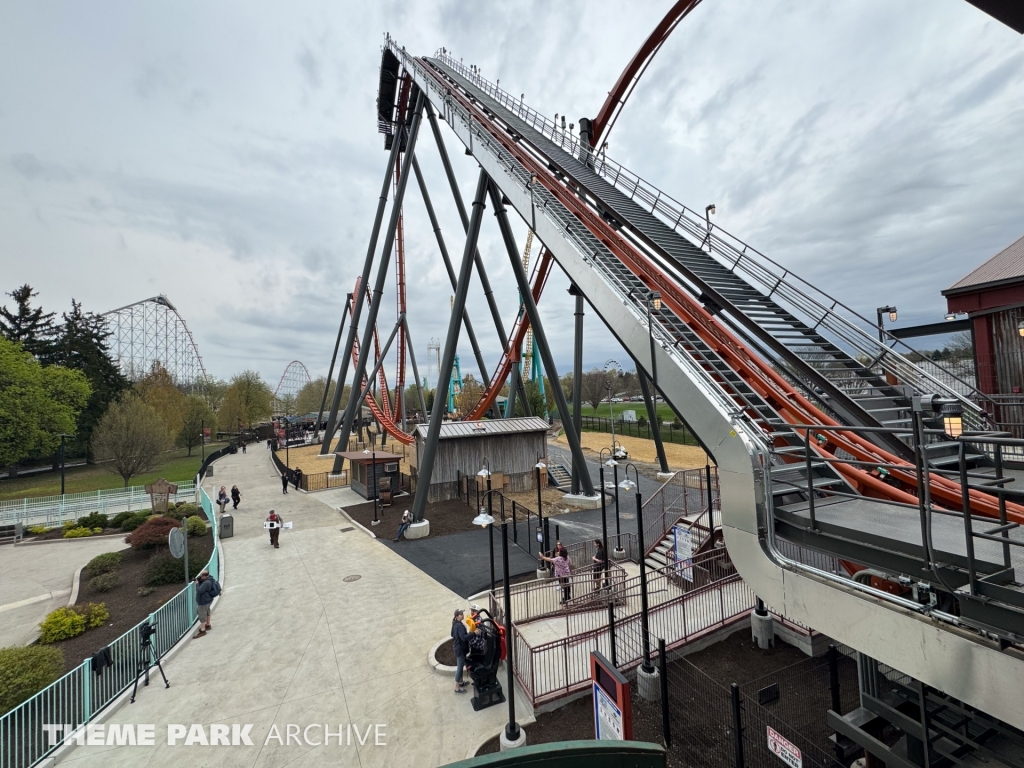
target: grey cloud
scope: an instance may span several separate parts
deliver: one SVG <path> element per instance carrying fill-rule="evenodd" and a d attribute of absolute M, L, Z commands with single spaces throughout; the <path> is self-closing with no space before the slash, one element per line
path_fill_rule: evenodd
<path fill-rule="evenodd" d="M 321 70 L 322 66 L 320 61 L 307 46 L 301 52 L 297 57 L 297 62 L 304 77 L 308 85 L 312 88 L 316 89 L 320 87 L 322 83 L 321 78 Z"/>

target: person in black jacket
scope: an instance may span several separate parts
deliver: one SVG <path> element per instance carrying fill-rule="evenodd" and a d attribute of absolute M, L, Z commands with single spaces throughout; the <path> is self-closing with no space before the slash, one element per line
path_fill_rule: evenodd
<path fill-rule="evenodd" d="M 237 485 L 234 485 L 231 490 L 231 497 L 233 504 L 233 509 L 236 511 L 241 500 L 241 495 Z"/>
<path fill-rule="evenodd" d="M 283 494 L 288 494 L 288 484 L 289 482 L 288 471 L 284 471 L 281 475 L 282 488 Z"/>
<path fill-rule="evenodd" d="M 463 673 L 465 666 L 469 643 L 469 634 L 464 622 L 464 612 L 461 608 L 454 612 L 451 633 L 453 640 L 453 648 L 457 664 L 454 693 L 464 694 L 466 684 L 463 680 Z"/>
<path fill-rule="evenodd" d="M 210 608 L 214 598 L 219 593 L 219 586 L 205 568 L 196 578 L 196 587 L 195 591 L 199 624 L 199 630 L 193 638 L 201 638 L 212 628 L 210 620 Z"/>

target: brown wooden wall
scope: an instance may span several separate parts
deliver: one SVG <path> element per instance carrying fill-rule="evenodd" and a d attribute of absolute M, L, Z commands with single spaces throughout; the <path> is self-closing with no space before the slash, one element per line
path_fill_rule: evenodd
<path fill-rule="evenodd" d="M 486 435 L 455 438 L 439 441 L 430 484 L 455 482 L 461 474 L 474 474 L 480 470 L 486 456 L 491 471 L 512 475 L 531 473 L 539 457 L 546 459 L 546 432 L 505 435 Z M 423 448 L 423 439 L 417 436 L 416 447 L 417 457 L 415 466 L 419 466 L 419 456 Z"/>

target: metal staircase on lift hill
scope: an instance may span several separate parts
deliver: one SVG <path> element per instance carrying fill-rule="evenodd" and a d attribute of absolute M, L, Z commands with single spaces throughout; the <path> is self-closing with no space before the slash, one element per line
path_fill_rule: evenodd
<path fill-rule="evenodd" d="M 611 173 L 610 163 L 595 160 L 591 154 L 565 134 L 550 138 L 498 101 L 503 92 L 468 73 L 461 73 L 456 63 L 445 57 L 428 60 L 455 80 L 495 117 L 549 160 L 548 167 L 579 192 L 586 195 L 605 220 L 661 262 L 706 307 L 781 372 L 809 398 L 840 421 L 853 426 L 888 427 L 898 431 L 909 427 L 912 394 L 939 393 L 965 401 L 954 391 L 923 373 L 906 359 L 882 345 L 807 294 L 785 275 L 778 276 L 765 294 L 743 279 L 736 269 L 741 260 L 735 258 L 730 269 L 712 256 L 722 256 L 727 244 L 709 228 L 697 245 L 642 206 L 598 172 Z M 935 468 L 947 468 L 957 462 L 956 443 L 941 439 L 928 447 L 927 456 Z M 790 297 L 793 303 L 823 313 L 831 322 L 817 321 L 810 325 L 773 298 L 783 293 Z M 880 446 L 908 459 L 912 455 L 908 445 L 895 434 L 874 433 Z M 899 373 L 915 372 L 916 385 L 892 385 L 874 367 L 880 363 Z M 821 333 L 821 327 L 844 325 L 839 336 L 849 352 Z M 966 401 L 965 423 L 982 428 L 977 407 Z M 986 453 L 974 450 L 968 458 L 970 468 L 991 465 Z M 744 262 L 748 274 L 762 277 L 758 282 L 768 288 L 768 275 Z M 930 422 L 928 428 L 941 428 L 941 422 Z M 866 365 L 856 358 L 857 354 L 871 361 Z M 681 205 L 676 224 L 683 220 Z M 659 192 L 657 200 L 670 200 Z M 692 229 L 686 233 L 697 239 Z"/>

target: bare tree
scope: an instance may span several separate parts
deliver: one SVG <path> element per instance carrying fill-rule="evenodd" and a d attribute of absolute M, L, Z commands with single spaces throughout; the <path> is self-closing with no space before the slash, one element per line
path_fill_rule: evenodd
<path fill-rule="evenodd" d="M 595 412 L 607 395 L 606 383 L 608 382 L 608 376 L 604 371 L 595 368 L 583 375 L 582 386 L 583 400 L 591 405 Z"/>
<path fill-rule="evenodd" d="M 167 448 L 168 438 L 166 425 L 154 408 L 146 404 L 138 394 L 130 391 L 112 403 L 95 428 L 92 437 L 92 447 L 98 461 L 110 461 L 105 465 L 109 472 L 120 475 L 126 488 L 131 478 L 154 469 L 159 462 L 160 454 Z"/>
<path fill-rule="evenodd" d="M 190 395 L 187 399 L 186 409 L 184 415 L 182 428 L 178 435 L 177 444 L 188 449 L 188 455 L 191 456 L 191 451 L 202 442 L 204 428 L 214 429 L 216 418 L 214 414 L 207 405 L 206 400 L 198 395 Z"/>

